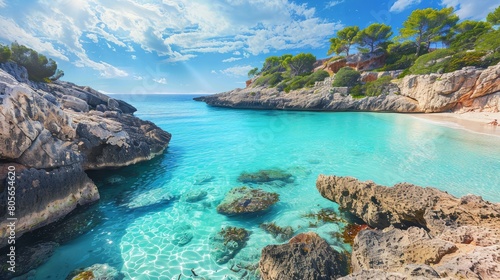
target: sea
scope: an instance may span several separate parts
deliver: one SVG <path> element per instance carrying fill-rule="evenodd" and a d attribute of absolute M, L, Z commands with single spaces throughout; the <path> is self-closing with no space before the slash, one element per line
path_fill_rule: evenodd
<path fill-rule="evenodd" d="M 310 112 L 267 110 L 246 110 L 211 107 L 202 102 L 193 101 L 194 95 L 115 95 L 137 107 L 136 117 L 151 121 L 173 135 L 167 151 L 153 160 L 122 168 L 87 172 L 98 186 L 101 197 L 100 201 L 69 216 L 67 223 L 76 235 L 68 240 L 68 226 L 54 228 L 47 237 L 59 240 L 60 245 L 48 262 L 34 270 L 30 279 L 65 279 L 73 270 L 99 264 L 105 264 L 116 269 L 125 279 L 253 279 L 253 274 L 244 270 L 257 264 L 263 246 L 285 242 L 264 231 L 259 225 L 272 222 L 281 227 L 291 226 L 295 234 L 312 231 L 317 233 L 337 250 L 351 251 L 338 234 L 345 226 L 345 221 L 325 222 L 316 220 L 311 215 L 326 209 L 341 216 L 337 205 L 321 196 L 316 189 L 315 183 L 319 174 L 349 176 L 389 186 L 402 182 L 434 187 L 456 196 L 475 194 L 493 202 L 500 202 L 500 137 L 481 134 L 428 122 L 406 114 L 345 112 Z M 220 215 L 215 209 L 230 189 L 245 186 L 279 194 L 279 202 L 261 214 L 237 216 Z M 229 227 L 245 228 L 250 233 L 246 245 L 228 263 L 220 264 L 214 260 L 212 239 L 221 229 Z M 245 184 L 237 180 L 242 173 L 257 172 L 261 170 L 280 170 L 294 176 L 286 182 L 254 183 Z M 187 194 L 200 193 L 207 194 L 195 202 L 185 200 Z"/>

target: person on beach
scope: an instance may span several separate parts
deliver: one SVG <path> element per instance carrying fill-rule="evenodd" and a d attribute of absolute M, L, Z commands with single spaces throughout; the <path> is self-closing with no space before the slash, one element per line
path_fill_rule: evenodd
<path fill-rule="evenodd" d="M 496 126 L 498 125 L 498 123 L 497 119 L 494 119 L 494 120 L 488 123 L 488 124 Z"/>

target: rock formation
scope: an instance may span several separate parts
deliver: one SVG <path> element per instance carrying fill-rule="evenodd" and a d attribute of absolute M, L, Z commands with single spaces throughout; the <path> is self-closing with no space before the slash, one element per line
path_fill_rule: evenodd
<path fill-rule="evenodd" d="M 363 111 L 428 113 L 433 112 L 458 111 L 481 111 L 496 112 L 500 111 L 500 64 L 485 69 L 480 69 L 472 67 L 467 67 L 457 71 L 443 74 L 409 75 L 400 80 L 394 80 L 395 89 L 379 96 L 357 99 L 336 88 L 332 88 L 331 83 L 317 83 L 315 87 L 300 89 L 287 93 L 276 88 L 270 88 L 258 86 L 254 87 L 250 86 L 245 89 L 236 89 L 228 92 L 196 98 L 194 100 L 203 101 L 212 106 L 254 109 L 304 110 L 319 111 Z M 375 76 L 366 74 L 362 77 L 367 81 L 373 80 Z M 392 73 L 377 74 L 377 78 L 384 75 L 394 76 L 396 72 Z"/>
<path fill-rule="evenodd" d="M 233 215 L 254 213 L 264 211 L 268 209 L 273 205 L 278 202 L 279 198 L 279 194 L 267 192 L 260 189 L 252 189 L 244 186 L 242 187 L 234 188 L 227 193 L 224 199 L 217 207 L 217 212 L 221 214 L 228 215 Z"/>
<path fill-rule="evenodd" d="M 313 280 L 326 280 L 337 279 L 348 274 L 348 257 L 344 254 L 336 251 L 323 239 L 313 232 L 299 234 L 292 238 L 288 243 L 281 245 L 272 245 L 266 246 L 262 251 L 262 255 L 259 264 L 262 280 L 300 280 L 304 279 Z"/>
<path fill-rule="evenodd" d="M 406 279 L 410 277 L 445 278 L 455 279 L 459 278 L 476 279 L 500 279 L 500 225 L 500 204 L 494 204 L 472 195 L 456 198 L 449 194 L 430 187 L 424 188 L 405 183 L 398 184 L 391 188 L 378 185 L 371 181 L 361 182 L 354 178 L 319 175 L 317 182 L 317 187 L 322 196 L 339 204 L 341 210 L 346 211 L 361 219 L 375 229 L 361 230 L 354 241 L 351 261 L 353 274 L 344 279 L 377 279 L 377 277 L 395 277 L 395 279 Z"/>
<path fill-rule="evenodd" d="M 10 167 L 15 167 L 16 205 L 15 218 L 17 218 L 16 233 L 18 238 L 24 233 L 51 223 L 63 217 L 74 209 L 78 205 L 84 205 L 99 199 L 99 193 L 95 185 L 86 174 L 84 170 L 124 166 L 149 159 L 163 152 L 169 143 L 171 135 L 150 122 L 141 120 L 131 115 L 136 109 L 125 102 L 111 98 L 88 87 L 82 87 L 66 82 L 58 81 L 47 84 L 30 82 L 27 78 L 26 69 L 13 63 L 0 64 L 0 144 L 0 201 L 7 201 L 6 179 Z M 6 220 L 9 216 L 5 205 L 0 208 L 0 248 L 6 244 Z"/>

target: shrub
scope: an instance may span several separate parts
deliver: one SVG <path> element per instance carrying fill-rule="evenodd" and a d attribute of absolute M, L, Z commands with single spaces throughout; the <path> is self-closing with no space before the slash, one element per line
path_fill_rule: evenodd
<path fill-rule="evenodd" d="M 475 43 L 475 49 L 479 51 L 496 51 L 496 52 L 500 51 L 500 40 L 497 38 L 500 38 L 500 29 L 490 32 L 486 33 L 480 36 Z"/>
<path fill-rule="evenodd" d="M 276 73 L 272 73 L 264 75 L 263 75 L 255 80 L 254 85 L 259 86 L 268 86 L 273 87 L 283 80 L 283 78 L 282 73 L 278 72 L 274 72 Z"/>
<path fill-rule="evenodd" d="M 486 53 L 482 52 L 478 52 L 474 51 L 472 52 L 465 52 L 459 53 L 453 56 L 451 60 L 449 60 L 445 66 L 444 71 L 445 72 L 452 72 L 460 69 L 467 66 L 477 66 L 482 67 L 486 66 L 482 60 Z"/>
<path fill-rule="evenodd" d="M 364 88 L 361 84 L 357 84 L 349 89 L 349 94 L 355 98 L 359 98 L 364 97 Z"/>
<path fill-rule="evenodd" d="M 11 56 L 11 51 L 9 47 L 0 44 L 0 63 L 1 63 L 5 62 L 9 60 Z"/>
<path fill-rule="evenodd" d="M 443 71 L 446 63 L 451 57 L 454 53 L 454 51 L 449 49 L 439 49 L 427 54 L 421 56 L 416 60 L 414 64 L 410 69 L 411 74 L 426 74 L 439 72 L 442 68 Z M 448 57 L 450 58 L 445 58 Z"/>
<path fill-rule="evenodd" d="M 368 96 L 377 96 L 386 92 L 388 87 L 391 83 L 392 77 L 388 76 L 384 76 L 374 81 L 366 83 L 364 86 L 364 94 Z"/>
<path fill-rule="evenodd" d="M 284 88 L 285 92 L 289 92 L 290 90 L 294 90 L 306 87 L 310 87 L 314 86 L 315 82 L 322 81 L 329 76 L 328 72 L 327 72 L 323 70 L 320 70 L 308 75 L 298 76 L 297 76 L 288 81 Z"/>
<path fill-rule="evenodd" d="M 360 74 L 359 72 L 349 67 L 344 67 L 339 70 L 335 76 L 335 78 L 333 84 L 334 87 L 351 87 L 356 85 L 359 84 Z"/>
<path fill-rule="evenodd" d="M 41 82 L 55 74 L 57 67 L 57 65 L 55 61 L 51 59 L 47 59 L 44 55 L 38 53 L 34 50 L 27 47 L 14 42 L 11 47 L 12 54 L 11 59 L 18 64 L 25 67 L 27 69 L 28 75 L 30 80 Z"/>

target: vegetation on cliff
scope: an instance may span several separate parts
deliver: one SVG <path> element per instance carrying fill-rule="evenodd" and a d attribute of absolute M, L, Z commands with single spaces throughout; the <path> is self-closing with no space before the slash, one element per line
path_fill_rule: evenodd
<path fill-rule="evenodd" d="M 11 61 L 15 62 L 17 64 L 26 68 L 30 80 L 38 82 L 48 82 L 59 79 L 65 73 L 61 70 L 57 69 L 57 63 L 53 59 L 49 58 L 42 54 L 40 54 L 36 51 L 23 45 L 18 44 L 17 42 L 13 42 L 10 48 L 7 46 L 0 45 L 0 63 Z"/>
<path fill-rule="evenodd" d="M 349 93 L 354 96 L 375 96 L 389 92 L 392 77 L 385 76 L 379 80 L 362 82 L 362 75 L 358 71 L 360 54 L 367 53 L 373 55 L 368 59 L 380 59 L 381 64 L 368 68 L 374 71 L 385 71 L 402 70 L 400 77 L 411 74 L 448 73 L 470 66 L 484 68 L 500 63 L 500 29 L 494 27 L 500 24 L 500 6 L 494 11 L 488 15 L 486 21 L 465 20 L 461 21 L 452 8 L 435 9 L 431 8 L 414 10 L 403 23 L 398 35 L 393 37 L 392 27 L 381 23 L 374 23 L 362 29 L 358 26 L 348 26 L 338 31 L 335 37 L 330 39 L 330 46 L 327 55 L 336 54 L 335 58 L 323 62 L 324 68 L 318 63 L 312 54 L 306 54 L 275 56 L 267 58 L 261 70 L 254 68 L 249 73 L 253 86 L 275 87 L 280 91 L 287 91 L 314 86 L 316 82 L 322 81 L 334 73 L 333 87 L 350 87 Z M 353 48 L 358 50 L 358 54 L 352 54 Z M 329 68 L 328 65 L 335 64 L 339 66 Z M 433 44 L 442 48 L 432 48 Z"/>

